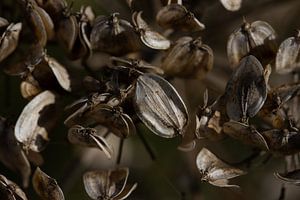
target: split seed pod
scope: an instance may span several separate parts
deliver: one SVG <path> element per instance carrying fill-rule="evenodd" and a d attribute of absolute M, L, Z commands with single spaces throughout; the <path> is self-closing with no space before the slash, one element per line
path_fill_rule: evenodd
<path fill-rule="evenodd" d="M 200 31 L 204 29 L 205 29 L 205 25 L 203 24 L 195 17 L 193 13 L 189 12 L 184 6 L 176 3 L 172 3 L 160 9 L 156 16 L 156 20 L 161 27 L 166 28 L 172 28 L 176 30 L 189 31 Z"/>
<path fill-rule="evenodd" d="M 277 45 L 275 40 L 276 38 L 276 34 L 272 27 L 267 23 L 263 21 L 256 21 L 252 23 L 244 22 L 241 27 L 236 30 L 231 34 L 227 43 L 227 53 L 230 65 L 234 68 L 237 66 L 242 58 L 250 54 L 256 57 L 265 65 L 274 59 L 277 49 Z"/>
<path fill-rule="evenodd" d="M 14 127 L 8 124 L 8 123 L 5 118 L 0 117 L 0 139 L 1 137 L 0 144 L 0 161 L 9 169 L 17 172 L 21 175 L 23 182 L 23 187 L 28 187 L 30 175 L 31 175 L 31 169 L 30 164 L 25 154 L 22 149 L 17 142 L 17 141 L 14 134 Z"/>
<path fill-rule="evenodd" d="M 171 84 L 161 77 L 157 75 L 146 73 L 138 77 L 136 85 L 134 104 L 136 112 L 141 121 L 153 132 L 159 136 L 167 138 L 171 138 L 175 137 L 179 135 L 183 135 L 186 129 L 188 122 L 188 113 L 185 105 L 183 101 L 175 89 Z"/>
<path fill-rule="evenodd" d="M 162 64 L 162 68 L 165 72 L 167 74 L 171 76 L 176 76 L 188 78 L 192 77 L 201 79 L 212 69 L 213 65 L 213 53 L 212 49 L 208 46 L 202 43 L 201 37 L 194 39 L 190 37 L 183 37 L 176 41 L 175 45 L 167 52 L 167 54 L 163 60 Z"/>
<path fill-rule="evenodd" d="M 109 129 L 112 133 L 121 138 L 126 138 L 130 136 L 131 135 L 135 134 L 136 130 L 135 126 L 130 116 L 129 116 L 123 112 L 122 108 L 117 106 L 113 107 L 106 104 L 99 104 L 93 108 L 83 114 L 82 118 L 84 122 L 84 125 L 88 126 L 93 124 L 97 124 L 105 126 Z"/>
<path fill-rule="evenodd" d="M 300 65 L 300 31 L 298 31 L 297 35 L 294 37 L 290 37 L 283 41 L 279 47 L 276 57 L 276 72 L 280 74 L 286 74 L 295 71 L 299 71 Z"/>
<path fill-rule="evenodd" d="M 138 32 L 143 43 L 147 46 L 153 49 L 161 50 L 165 50 L 169 48 L 171 44 L 171 42 L 163 36 L 157 32 L 153 31 L 149 26 L 144 20 L 141 15 L 142 15 L 142 11 L 138 12 L 134 12 L 132 15 L 132 20 L 136 29 Z"/>
<path fill-rule="evenodd" d="M 223 128 L 224 133 L 225 133 L 231 137 L 240 141 L 245 144 L 251 145 L 259 148 L 265 150 L 269 150 L 269 148 L 268 144 L 264 138 L 255 128 L 250 126 L 243 123 L 238 122 L 234 121 L 231 121 L 224 123 Z"/>
<path fill-rule="evenodd" d="M 196 160 L 196 164 L 201 176 L 201 181 L 209 182 L 211 184 L 215 186 L 222 187 L 235 187 L 239 188 L 239 186 L 237 185 L 229 185 L 227 180 L 245 174 L 245 172 L 239 169 L 230 166 L 222 161 L 218 158 L 206 148 L 202 148 L 202 149 L 198 154 Z"/>
<path fill-rule="evenodd" d="M 56 180 L 52 178 L 42 171 L 41 171 L 39 167 L 38 166 L 34 173 L 32 180 L 33 185 L 34 189 L 40 197 L 41 199 L 46 200 L 65 200 L 64 195 L 61 189 L 58 185 Z"/>
<path fill-rule="evenodd" d="M 98 135 L 97 134 L 97 130 L 93 128 L 85 128 L 79 125 L 74 125 L 76 126 L 71 127 L 68 132 L 68 140 L 73 144 L 75 144 L 83 146 L 93 147 L 97 147 L 102 151 L 103 151 L 108 158 L 111 159 L 113 152 L 112 148 L 106 141 L 106 139 Z"/>
<path fill-rule="evenodd" d="M 286 183 L 295 184 L 293 185 L 300 186 L 300 170 L 295 170 L 290 172 L 284 173 L 277 173 L 279 172 L 274 173 L 275 177 L 285 182 Z"/>
<path fill-rule="evenodd" d="M 20 85 L 20 89 L 22 97 L 26 99 L 30 99 L 29 100 L 36 96 L 38 94 L 42 91 L 40 87 L 38 86 L 40 85 L 36 85 L 31 82 L 27 81 L 22 81 Z"/>
<path fill-rule="evenodd" d="M 226 89 L 227 101 L 226 108 L 228 117 L 233 120 L 238 121 L 247 121 L 247 117 L 252 117 L 256 115 L 263 105 L 267 97 L 267 87 L 263 69 L 260 63 L 254 56 L 250 55 L 242 59 L 238 67 L 233 74 L 227 84 Z"/>
<path fill-rule="evenodd" d="M 0 62 L 2 61 L 15 51 L 18 45 L 19 37 L 20 33 L 22 29 L 22 23 L 13 24 L 13 23 L 9 25 L 6 30 L 2 35 L 0 39 Z"/>
<path fill-rule="evenodd" d="M 0 174 L 0 189 L 1 199 L 10 200 L 27 200 L 26 194 L 24 192 L 18 185 L 10 180 L 9 180 L 4 176 Z"/>
<path fill-rule="evenodd" d="M 83 180 L 85 189 L 90 198 L 94 200 L 122 200 L 127 198 L 137 187 L 137 182 L 133 185 L 126 185 L 129 173 L 128 168 L 124 168 L 120 169 L 104 171 L 94 171 L 86 172 L 83 176 Z"/>
<path fill-rule="evenodd" d="M 140 45 L 138 41 L 138 38 L 133 27 L 128 21 L 118 18 L 118 13 L 115 13 L 108 17 L 102 16 L 98 16 L 95 20 L 90 36 L 90 40 L 93 51 L 94 50 L 107 53 L 113 55 L 118 56 L 126 54 L 138 50 Z"/>
<path fill-rule="evenodd" d="M 15 136 L 18 142 L 22 144 L 25 151 L 31 150 L 37 152 L 39 152 L 45 148 L 45 145 L 48 141 L 48 130 L 54 127 L 55 119 L 55 112 L 53 112 L 53 107 L 56 101 L 55 100 L 56 97 L 55 94 L 49 91 L 44 91 L 32 99 L 24 108 L 17 121 L 15 128 Z"/>
<path fill-rule="evenodd" d="M 230 11 L 236 11 L 240 9 L 242 2 L 242 0 L 220 0 L 220 1 L 225 8 Z"/>

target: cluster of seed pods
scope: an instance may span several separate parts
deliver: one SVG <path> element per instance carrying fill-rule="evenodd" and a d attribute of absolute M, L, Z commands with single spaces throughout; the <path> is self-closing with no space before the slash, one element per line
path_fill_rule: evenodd
<path fill-rule="evenodd" d="M 17 0 L 25 20 L 17 23 L 10 23 L 5 19 L 0 17 L 0 62 L 13 61 L 2 68 L 7 75 L 20 78 L 20 94 L 28 101 L 14 124 L 4 117 L 0 117 L 0 161 L 9 169 L 19 174 L 24 188 L 32 186 L 41 199 L 58 200 L 64 199 L 64 194 L 57 181 L 41 170 L 43 158 L 40 153 L 51 143 L 51 134 L 60 122 L 60 110 L 64 109 L 67 115 L 63 123 L 67 129 L 66 136 L 70 144 L 90 148 L 97 148 L 109 159 L 113 159 L 115 152 L 113 145 L 108 142 L 107 137 L 112 134 L 122 141 L 136 134 L 141 134 L 137 124 L 142 124 L 151 132 L 160 137 L 167 139 L 178 137 L 184 140 L 189 128 L 194 135 L 185 150 L 192 150 L 198 140 L 208 139 L 217 142 L 229 137 L 260 152 L 264 152 L 284 158 L 290 156 L 296 160 L 300 150 L 299 117 L 292 113 L 290 107 L 298 108 L 294 100 L 300 93 L 300 85 L 298 81 L 271 88 L 269 81 L 272 73 L 297 75 L 299 66 L 300 34 L 287 38 L 278 48 L 275 30 L 265 21 L 244 22 L 229 36 L 227 44 L 228 68 L 233 70 L 224 92 L 213 103 L 209 104 L 209 91 L 205 90 L 203 105 L 199 106 L 195 115 L 189 113 L 186 103 L 172 83 L 174 78 L 202 80 L 212 70 L 214 63 L 213 49 L 204 43 L 201 36 L 206 27 L 194 13 L 188 9 L 183 1 L 164 1 L 156 14 L 155 23 L 160 29 L 144 16 L 143 10 L 135 9 L 137 1 L 127 0 L 128 8 L 131 12 L 131 20 L 122 19 L 122 14 L 115 12 L 107 16 L 96 16 L 90 6 L 82 6 L 80 11 L 73 11 L 72 6 L 61 0 Z M 115 168 L 88 171 L 82 174 L 84 187 L 89 197 L 96 200 L 117 200 L 126 199 L 137 187 L 137 183 L 127 184 L 130 168 L 118 167 L 118 162 Z M 238 185 L 229 184 L 229 179 L 246 174 L 246 169 L 240 169 L 227 163 L 203 146 L 194 161 L 200 173 L 200 180 L 218 187 L 238 188 Z M 64 65 L 47 50 L 49 43 L 57 43 L 63 49 L 68 60 L 79 61 L 87 75 L 77 81 L 70 72 L 70 68 Z M 8 199 L 29 199 L 19 186 L 0 174 L 1 193 Z M 299 185 L 299 165 L 282 173 L 275 172 L 275 176 L 282 181 Z M 110 59 L 103 67 L 94 71 L 88 66 L 89 61 L 98 53 L 108 55 Z M 228 11 L 240 10 L 242 0 L 219 0 Z M 143 57 L 145 51 L 155 51 L 160 62 L 148 61 Z M 18 48 L 28 36 L 27 52 L 19 53 Z M 68 105 L 63 101 L 66 97 L 73 98 L 74 102 Z M 195 127 L 190 127 L 193 120 L 197 121 Z M 38 165 L 32 175 L 32 165 Z M 81 89 L 74 87 L 79 82 Z M 260 124 L 253 122 L 258 119 Z"/>

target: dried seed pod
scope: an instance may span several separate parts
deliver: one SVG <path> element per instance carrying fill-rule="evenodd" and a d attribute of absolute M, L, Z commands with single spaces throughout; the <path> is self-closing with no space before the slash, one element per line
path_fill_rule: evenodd
<path fill-rule="evenodd" d="M 131 135 L 135 134 L 136 130 L 135 126 L 130 116 L 129 116 L 123 112 L 122 108 L 117 106 L 113 107 L 108 104 L 98 104 L 98 105 L 89 110 L 83 114 L 82 118 L 84 122 L 84 125 L 99 124 L 105 126 L 113 133 L 117 136 L 121 138 L 126 138 L 130 136 Z"/>
<path fill-rule="evenodd" d="M 159 25 L 164 28 L 172 28 L 176 30 L 189 31 L 200 31 L 204 29 L 205 29 L 205 25 L 200 22 L 194 15 L 194 14 L 190 12 L 182 5 L 176 3 L 172 3 L 160 9 L 156 16 L 156 20 Z"/>
<path fill-rule="evenodd" d="M 245 144 L 254 146 L 264 150 L 269 150 L 269 148 L 268 144 L 264 138 L 254 127 L 247 125 L 246 124 L 234 121 L 231 121 L 224 123 L 223 128 L 224 133 L 235 139 L 239 140 L 243 143 Z"/>
<path fill-rule="evenodd" d="M 67 2 L 64 0 L 36 0 L 36 1 L 40 7 L 42 7 L 51 17 L 55 23 L 56 25 L 62 17 L 63 17 L 64 13 L 67 9 Z"/>
<path fill-rule="evenodd" d="M 256 21 L 251 24 L 245 21 L 240 28 L 236 30 L 231 34 L 227 43 L 227 53 L 228 57 L 231 67 L 235 68 L 239 63 L 242 58 L 250 54 L 256 57 L 265 65 L 275 58 L 276 53 L 277 49 L 277 45 L 275 40 L 276 38 L 276 34 L 272 27 L 267 23 L 263 21 Z"/>
<path fill-rule="evenodd" d="M 47 40 L 50 40 L 54 38 L 55 34 L 54 28 L 54 24 L 51 18 L 46 11 L 42 8 L 38 6 L 34 7 L 40 16 L 44 25 L 45 30 L 47 34 Z"/>
<path fill-rule="evenodd" d="M 4 176 L 0 174 L 0 189 L 1 199 L 10 200 L 27 200 L 26 194 L 24 192 L 18 185 L 10 180 L 9 180 Z"/>
<path fill-rule="evenodd" d="M 90 39 L 91 45 L 93 50 L 95 50 L 118 56 L 122 55 L 138 50 L 140 45 L 138 41 L 138 38 L 133 27 L 128 21 L 118 18 L 118 13 L 115 13 L 108 17 L 102 16 L 97 17 L 95 21 L 90 35 Z"/>
<path fill-rule="evenodd" d="M 118 57 L 111 57 L 112 63 L 113 61 L 114 66 L 111 66 L 111 68 L 128 72 L 128 73 L 132 73 L 132 71 L 138 71 L 138 74 L 145 73 L 153 73 L 161 75 L 165 74 L 164 73 L 164 71 L 160 68 L 152 65 L 143 60 L 131 59 L 125 59 Z"/>
<path fill-rule="evenodd" d="M 290 37 L 283 41 L 279 47 L 276 57 L 276 63 L 275 68 L 276 66 L 276 72 L 280 74 L 286 74 L 294 71 L 298 71 L 300 67 L 300 61 L 299 57 L 300 51 L 300 31 L 298 31 L 296 36 L 294 37 Z"/>
<path fill-rule="evenodd" d="M 103 199 L 116 200 L 120 200 L 125 199 L 136 189 L 137 185 L 137 182 L 133 185 L 127 185 L 126 186 L 129 173 L 129 172 L 128 168 L 122 168 L 120 169 L 104 171 L 94 171 L 86 172 L 83 176 L 83 180 L 85 189 L 90 198 L 94 200 Z"/>
<path fill-rule="evenodd" d="M 19 39 L 19 36 L 22 29 L 22 23 L 13 24 L 13 23 L 9 25 L 6 30 L 2 35 L 0 39 L 0 62 L 2 61 L 15 51 L 15 50 L 17 47 Z"/>
<path fill-rule="evenodd" d="M 171 76 L 176 76 L 188 78 L 192 77 L 201 79 L 212 69 L 213 65 L 213 52 L 210 47 L 202 43 L 201 37 L 194 39 L 190 37 L 183 37 L 176 41 L 176 42 L 172 48 L 168 52 L 163 61 L 161 66 L 165 73 Z"/>
<path fill-rule="evenodd" d="M 229 185 L 227 180 L 245 174 L 245 172 L 239 169 L 231 167 L 222 161 L 218 158 L 206 148 L 202 148 L 202 149 L 198 154 L 196 160 L 196 164 L 201 176 L 201 181 L 209 182 L 211 184 L 215 186 L 222 187 L 235 187 L 239 188 L 239 186 L 237 185 Z"/>
<path fill-rule="evenodd" d="M 14 134 L 14 127 L 8 124 L 8 123 L 5 118 L 0 117 L 0 139 L 1 137 L 0 144 L 0 160 L 5 166 L 11 170 L 18 172 L 21 176 L 23 181 L 23 187 L 28 187 L 31 170 L 30 164 L 25 154 L 17 142 L 17 141 Z"/>
<path fill-rule="evenodd" d="M 45 200 L 65 200 L 64 195 L 56 180 L 52 178 L 42 171 L 41 171 L 39 167 L 38 166 L 34 173 L 32 180 L 32 182 L 34 189 L 36 192 L 40 197 L 41 198 Z"/>
<path fill-rule="evenodd" d="M 185 105 L 183 101 L 175 89 L 171 84 L 161 77 L 153 74 L 146 73 L 138 77 L 136 85 L 134 104 L 136 112 L 141 121 L 153 132 L 159 136 L 167 138 L 172 138 L 184 134 L 186 127 L 188 123 L 188 113 Z"/>
<path fill-rule="evenodd" d="M 67 91 L 71 92 L 71 82 L 69 74 L 65 68 L 65 67 L 60 64 L 57 60 L 47 55 L 45 55 L 44 58 L 48 65 L 51 69 L 61 87 Z"/>
<path fill-rule="evenodd" d="M 227 84 L 226 88 L 227 102 L 226 106 L 227 114 L 230 119 L 237 121 L 247 121 L 247 117 L 252 117 L 256 115 L 263 105 L 267 97 L 267 90 L 266 81 L 264 75 L 264 71 L 260 63 L 254 56 L 250 55 L 242 59 L 238 67 L 233 74 Z"/>
<path fill-rule="evenodd" d="M 300 170 L 298 169 L 299 170 L 290 171 L 292 172 L 282 173 L 277 173 L 279 172 L 274 173 L 275 177 L 285 182 L 286 183 L 295 184 L 293 185 L 300 186 Z"/>
<path fill-rule="evenodd" d="M 236 11 L 240 9 L 242 2 L 242 0 L 220 0 L 220 1 L 225 8 L 230 11 Z"/>
<path fill-rule="evenodd" d="M 169 48 L 171 44 L 171 42 L 163 36 L 157 32 L 153 31 L 149 26 L 143 19 L 141 15 L 142 15 L 142 11 L 138 12 L 134 12 L 132 15 L 132 20 L 134 24 L 136 29 L 140 35 L 140 37 L 143 43 L 147 46 L 153 49 L 161 50 L 165 50 Z"/>
<path fill-rule="evenodd" d="M 67 14 L 59 20 L 58 26 L 56 34 L 58 40 L 63 47 L 67 52 L 71 52 L 74 46 L 79 33 L 79 27 L 78 23 L 76 19 L 76 16 L 68 14 L 67 16 Z"/>
<path fill-rule="evenodd" d="M 25 150 L 28 151 L 29 149 L 36 152 L 39 152 L 45 148 L 45 145 L 49 139 L 48 138 L 48 129 L 52 128 L 55 122 L 55 118 L 53 110 L 53 106 L 55 103 L 55 94 L 49 91 L 44 91 L 31 100 L 25 107 L 19 117 L 16 124 L 15 129 L 15 136 L 18 142 L 20 142 Z"/>
<path fill-rule="evenodd" d="M 273 130 L 264 131 L 261 133 L 267 142 L 270 149 L 274 154 L 281 155 L 291 155 L 300 152 L 300 135 L 299 133 L 294 131 L 290 131 L 286 129 L 282 130 L 276 129 L 271 129 Z"/>
<path fill-rule="evenodd" d="M 31 99 L 37 95 L 42 91 L 40 87 L 38 86 L 40 85 L 36 85 L 31 82 L 27 81 L 22 81 L 20 85 L 20 89 L 22 97 L 26 99 Z"/>
<path fill-rule="evenodd" d="M 4 18 L 0 17 L 0 28 L 5 27 L 9 25 L 9 22 Z"/>
<path fill-rule="evenodd" d="M 93 128 L 85 128 L 79 125 L 74 125 L 76 126 L 71 127 L 68 132 L 68 140 L 73 144 L 75 144 L 83 146 L 93 147 L 97 147 L 102 151 L 103 151 L 108 158 L 111 159 L 113 153 L 113 149 L 112 148 L 106 141 L 106 139 L 98 135 L 97 134 L 97 130 Z"/>
<path fill-rule="evenodd" d="M 223 118 L 224 118 L 221 114 L 221 112 L 215 108 L 216 106 L 214 105 L 218 104 L 219 99 L 215 101 L 212 105 L 208 106 L 208 91 L 206 90 L 204 94 L 204 105 L 198 109 L 196 116 L 196 131 L 195 133 L 198 139 L 205 138 L 216 141 L 224 138 L 225 134 L 223 134 L 222 126 L 224 122 L 225 122 Z"/>

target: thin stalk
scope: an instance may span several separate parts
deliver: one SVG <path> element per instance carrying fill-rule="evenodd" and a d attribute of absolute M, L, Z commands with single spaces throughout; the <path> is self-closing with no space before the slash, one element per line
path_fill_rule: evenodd
<path fill-rule="evenodd" d="M 122 155 L 123 149 L 124 139 L 122 138 L 120 138 L 119 144 L 118 155 L 117 156 L 116 165 L 119 166 L 121 162 Z"/>

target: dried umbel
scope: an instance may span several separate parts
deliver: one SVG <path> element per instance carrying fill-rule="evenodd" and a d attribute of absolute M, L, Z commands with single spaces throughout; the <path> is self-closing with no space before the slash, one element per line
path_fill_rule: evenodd
<path fill-rule="evenodd" d="M 139 34 L 141 39 L 144 44 L 150 48 L 160 50 L 165 50 L 169 48 L 171 44 L 171 42 L 163 36 L 157 32 L 153 31 L 149 26 L 144 20 L 142 17 L 142 11 L 138 12 L 134 12 L 132 15 L 132 20 L 135 27 L 135 28 Z"/>
<path fill-rule="evenodd" d="M 139 76 L 137 80 L 134 100 L 134 104 L 136 112 L 141 121 L 153 132 L 159 136 L 167 138 L 172 138 L 184 134 L 186 127 L 188 123 L 188 113 L 185 105 L 183 101 L 173 86 L 168 82 L 160 76 L 148 73 Z"/>
<path fill-rule="evenodd" d="M 268 144 L 264 138 L 261 133 L 260 133 L 253 127 L 246 124 L 234 121 L 230 121 L 225 123 L 224 122 L 223 129 L 224 133 L 235 139 L 240 140 L 242 143 L 254 146 L 259 148 L 263 150 L 269 150 L 269 148 Z"/>
<path fill-rule="evenodd" d="M 286 74 L 292 72 L 299 71 L 300 65 L 300 56 L 299 58 L 300 52 L 300 31 L 297 31 L 297 35 L 293 37 L 290 37 L 283 41 L 279 47 L 276 57 L 276 72 L 282 74 Z"/>
<path fill-rule="evenodd" d="M 48 135 L 48 131 L 54 126 L 56 120 L 56 116 L 54 111 L 56 100 L 56 95 L 50 91 L 44 91 L 31 100 L 25 107 L 19 117 L 16 124 L 15 129 L 15 136 L 17 141 L 21 143 L 25 151 L 31 150 L 37 152 L 39 152 L 45 148 L 45 144 L 49 141 Z"/>
<path fill-rule="evenodd" d="M 115 13 L 108 17 L 104 16 L 98 16 L 95 20 L 90 36 L 90 40 L 91 44 L 93 50 L 107 53 L 113 55 L 120 56 L 138 50 L 140 45 L 139 40 L 135 31 L 131 24 L 127 20 L 119 19 L 118 14 L 119 13 Z"/>
<path fill-rule="evenodd" d="M 171 76 L 175 76 L 187 78 L 197 78 L 201 79 L 212 69 L 213 65 L 213 53 L 212 49 L 208 46 L 202 43 L 201 36 L 195 39 L 186 36 L 181 38 L 177 40 L 173 47 L 167 52 L 167 54 L 163 60 L 161 66 L 167 75 Z"/>
<path fill-rule="evenodd" d="M 277 49 L 277 45 L 275 40 L 276 38 L 276 34 L 272 27 L 267 23 L 263 21 L 256 21 L 251 24 L 245 21 L 241 26 L 241 27 L 236 30 L 231 34 L 227 43 L 227 53 L 228 57 L 231 67 L 235 68 L 239 63 L 242 58 L 250 54 L 256 57 L 265 65 L 274 59 Z"/>
<path fill-rule="evenodd" d="M 0 62 L 2 61 L 15 51 L 16 47 L 17 49 L 20 33 L 22 29 L 22 23 L 17 23 L 15 24 L 11 23 L 6 29 L 5 31 L 0 38 Z"/>
<path fill-rule="evenodd" d="M 168 2 L 170 3 L 166 6 L 160 9 L 156 16 L 156 20 L 159 25 L 164 28 L 173 28 L 174 30 L 191 31 L 200 31 L 204 29 L 205 29 L 205 25 L 200 22 L 194 15 L 194 14 L 190 12 L 181 4 L 176 3 L 172 3 Z"/>
<path fill-rule="evenodd" d="M 282 181 L 284 181 L 286 183 L 293 184 L 297 186 L 300 186 L 300 171 L 299 169 L 297 170 L 292 171 L 285 173 L 277 173 L 279 172 L 274 173 L 275 176 Z"/>
<path fill-rule="evenodd" d="M 0 144 L 0 160 L 5 166 L 11 170 L 18 172 L 21 175 L 23 183 L 23 187 L 28 187 L 30 174 L 31 174 L 31 169 L 30 164 L 25 154 L 22 149 L 17 142 L 17 141 L 14 134 L 14 127 L 8 123 L 6 119 L 1 117 L 0 118 L 0 139 L 1 137 Z"/>
<path fill-rule="evenodd" d="M 99 135 L 98 136 L 97 129 L 93 128 L 86 128 L 79 125 L 74 125 L 76 126 L 71 127 L 68 132 L 68 140 L 73 144 L 90 147 L 96 147 L 103 151 L 108 158 L 111 159 L 113 152 L 113 150 L 111 146 L 107 143 L 105 138 Z"/>
<path fill-rule="evenodd" d="M 23 190 L 15 183 L 8 179 L 4 176 L 0 174 L 0 198 L 4 200 L 27 200 L 27 198 Z"/>
<path fill-rule="evenodd" d="M 64 200 L 64 195 L 56 180 L 52 178 L 45 173 L 44 173 L 38 166 L 33 175 L 32 182 L 34 189 L 40 197 L 41 199 L 46 200 Z"/>
<path fill-rule="evenodd" d="M 230 11 L 236 11 L 240 9 L 242 2 L 242 0 L 220 0 L 220 1 L 225 8 Z"/>
<path fill-rule="evenodd" d="M 128 168 L 122 168 L 120 169 L 101 171 L 102 170 L 86 172 L 83 176 L 83 180 L 85 189 L 90 198 L 94 200 L 122 200 L 127 198 L 137 187 L 137 183 L 131 185 L 127 185 L 127 181 L 129 173 Z"/>
<path fill-rule="evenodd" d="M 201 180 L 209 183 L 215 186 L 222 187 L 240 187 L 237 185 L 229 185 L 227 180 L 244 174 L 245 174 L 245 172 L 239 169 L 230 166 L 222 161 L 206 148 L 202 148 L 202 149 L 198 154 L 196 160 L 196 164 L 199 171 L 200 172 Z"/>
<path fill-rule="evenodd" d="M 263 105 L 267 97 L 267 89 L 265 76 L 264 70 L 261 64 L 255 57 L 250 55 L 242 59 L 238 67 L 233 74 L 227 84 L 226 89 L 227 102 L 226 107 L 228 117 L 233 120 L 238 121 L 247 121 L 248 117 L 252 117 L 256 115 Z"/>

